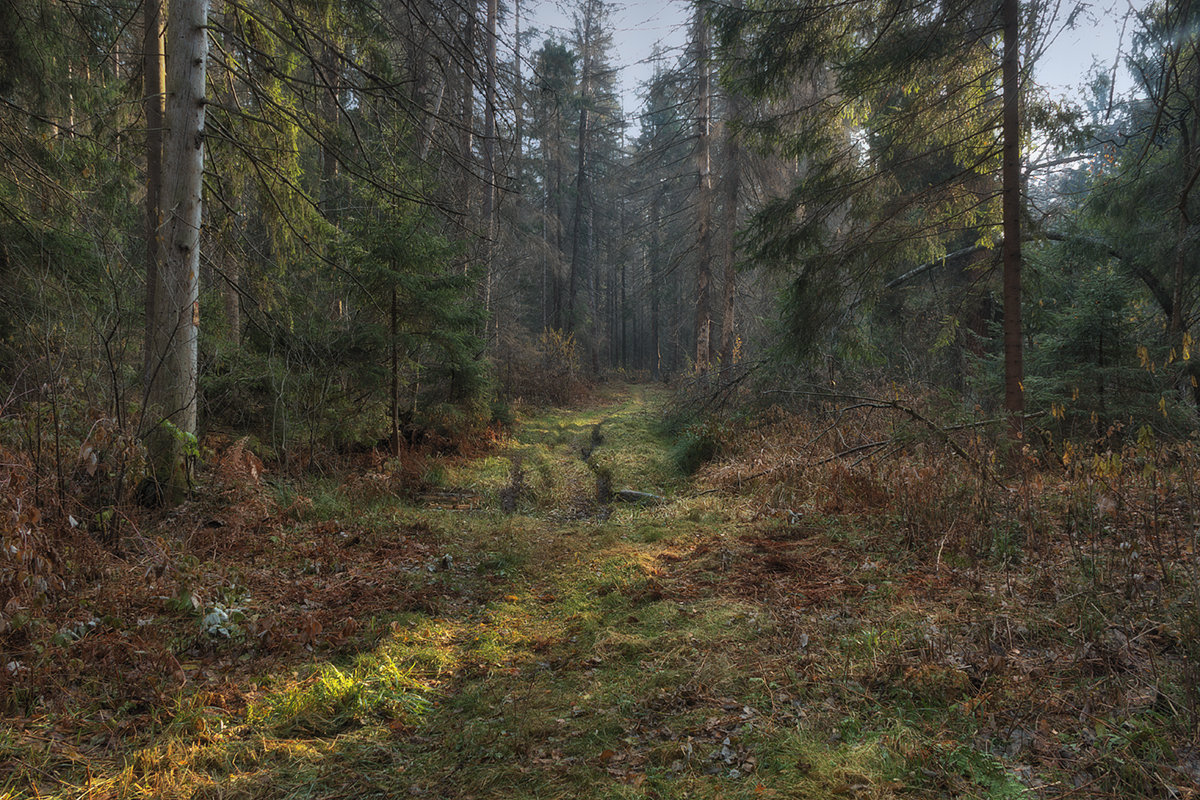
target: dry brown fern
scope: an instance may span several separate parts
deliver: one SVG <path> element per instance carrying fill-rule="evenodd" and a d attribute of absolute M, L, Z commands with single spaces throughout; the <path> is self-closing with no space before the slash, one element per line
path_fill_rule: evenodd
<path fill-rule="evenodd" d="M 263 470 L 263 462 L 247 447 L 248 437 L 243 437 L 232 444 L 221 453 L 214 466 L 214 476 L 219 483 L 231 490 L 250 490 L 259 487 Z"/>

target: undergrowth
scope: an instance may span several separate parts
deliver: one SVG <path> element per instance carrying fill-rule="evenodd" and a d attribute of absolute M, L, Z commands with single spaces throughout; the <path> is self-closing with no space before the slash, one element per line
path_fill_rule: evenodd
<path fill-rule="evenodd" d="M 23 629 L 5 640 L 19 667 L 5 678 L 6 726 L 0 737 L 0 794 L 49 797 L 768 797 L 1188 797 L 1200 779 L 1196 721 L 1197 563 L 1192 491 L 1198 466 L 1189 445 L 1124 432 L 1087 449 L 1077 444 L 1003 449 L 986 421 L 948 418 L 921 398 L 843 402 L 722 423 L 720 448 L 691 483 L 671 458 L 671 440 L 657 424 L 664 391 L 631 386 L 581 408 L 532 413 L 487 455 L 411 461 L 362 460 L 357 468 L 300 478 L 273 475 L 231 443 L 212 496 L 140 530 L 137 548 L 28 610 Z M 646 502 L 620 502 L 622 488 L 643 492 Z M 597 490 L 601 473 L 612 483 L 607 498 Z"/>

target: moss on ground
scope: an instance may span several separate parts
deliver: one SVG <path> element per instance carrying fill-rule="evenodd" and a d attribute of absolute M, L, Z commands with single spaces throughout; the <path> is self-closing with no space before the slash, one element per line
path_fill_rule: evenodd
<path fill-rule="evenodd" d="M 771 798 L 1022 797 L 1036 786 L 1067 785 L 1074 775 L 1029 767 L 1031 748 L 1044 746 L 1048 731 L 997 725 L 1009 706 L 1034 708 L 1034 692 L 1076 692 L 1068 682 L 1038 684 L 1002 659 L 1018 656 L 970 644 L 998 640 L 963 609 L 982 609 L 994 623 L 1001 602 L 995 592 L 950 583 L 936 567 L 908 562 L 906 552 L 853 522 L 798 524 L 754 516 L 733 497 L 694 494 L 654 426 L 665 394 L 655 388 L 629 387 L 593 409 L 548 411 L 529 417 L 496 455 L 448 464 L 442 486 L 471 496 L 457 508 L 381 496 L 362 502 L 324 482 L 291 490 L 312 499 L 297 514 L 283 515 L 259 535 L 273 537 L 260 554 L 297 589 L 278 624 L 293 647 L 274 651 L 252 580 L 245 603 L 249 621 L 231 640 L 205 640 L 181 654 L 188 682 L 162 693 L 154 707 L 109 710 L 99 726 L 62 712 L 27 717 L 0 735 L 0 791 L 8 796 L 237 798 Z M 1141 763 L 1173 753 L 1148 710 L 1137 728 L 1090 725 L 1107 743 L 1109 760 L 1091 769 L 1125 769 L 1120 786 L 1154 788 Z M 664 495 L 658 505 L 603 504 L 593 494 L 596 468 L 608 470 L 615 485 Z M 514 485 L 514 456 L 529 488 L 512 510 L 501 509 L 501 493 Z M 1052 624 L 1041 635 L 1024 628 L 1033 648 L 1069 636 Z M 1070 750 L 1079 735 L 1063 730 L 1055 745 Z M 199 579 L 216 567 L 196 566 Z"/>

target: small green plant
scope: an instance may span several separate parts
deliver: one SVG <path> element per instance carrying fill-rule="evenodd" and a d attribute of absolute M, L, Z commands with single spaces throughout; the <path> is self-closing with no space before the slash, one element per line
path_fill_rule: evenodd
<path fill-rule="evenodd" d="M 168 432 L 179 448 L 184 460 L 185 474 L 187 478 L 189 492 L 193 487 L 193 480 L 195 467 L 200 457 L 200 442 L 194 433 L 183 430 L 168 420 L 163 420 L 159 425 Z"/>
<path fill-rule="evenodd" d="M 53 638 L 54 643 L 60 645 L 66 645 L 85 637 L 94 630 L 102 622 L 97 618 L 94 617 L 85 621 L 78 621 L 72 624 L 65 626 L 58 631 Z"/>
<path fill-rule="evenodd" d="M 989 554 L 993 560 L 1001 564 L 1008 565 L 1019 563 L 1022 557 L 1022 550 L 1026 538 L 1025 531 L 1018 520 L 998 520 L 992 531 Z"/>
<path fill-rule="evenodd" d="M 246 619 L 243 609 L 239 607 L 228 607 L 221 603 L 216 603 L 208 608 L 201 622 L 204 632 L 210 636 L 225 638 L 235 638 L 242 634 L 240 623 Z"/>
<path fill-rule="evenodd" d="M 422 483 L 433 488 L 441 488 L 445 487 L 447 476 L 445 466 L 439 462 L 430 462 L 427 466 L 422 474 L 421 479 Z"/>
<path fill-rule="evenodd" d="M 683 428 L 671 449 L 670 456 L 679 471 L 686 475 L 692 475 L 717 455 L 721 444 L 721 433 L 719 425 L 712 421 L 692 423 Z"/>
<path fill-rule="evenodd" d="M 966 746 L 958 746 L 945 755 L 945 762 L 950 771 L 957 772 L 975 784 L 987 790 L 987 796 L 993 800 L 1018 800 L 1029 796 L 1027 790 L 1010 774 L 1006 771 L 1001 763 L 993 757 Z"/>
<path fill-rule="evenodd" d="M 479 575 L 493 575 L 497 577 L 508 577 L 512 569 L 519 563 L 520 559 L 508 553 L 487 553 L 480 561 L 476 569 Z"/>

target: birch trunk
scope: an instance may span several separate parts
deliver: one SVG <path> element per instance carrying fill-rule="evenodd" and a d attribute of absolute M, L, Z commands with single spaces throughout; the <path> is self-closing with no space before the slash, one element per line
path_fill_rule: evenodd
<path fill-rule="evenodd" d="M 461 198 L 463 218 L 470 225 L 472 185 L 474 178 L 473 168 L 474 126 L 474 101 L 475 81 L 472 73 L 475 55 L 475 36 L 477 21 L 478 0 L 469 0 L 464 9 L 465 14 L 464 47 L 461 76 L 462 83 L 460 133 Z M 464 273 L 469 265 L 465 261 Z"/>

